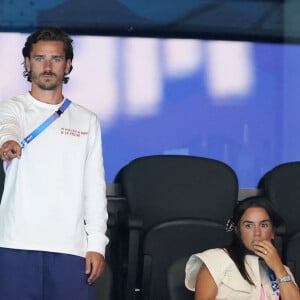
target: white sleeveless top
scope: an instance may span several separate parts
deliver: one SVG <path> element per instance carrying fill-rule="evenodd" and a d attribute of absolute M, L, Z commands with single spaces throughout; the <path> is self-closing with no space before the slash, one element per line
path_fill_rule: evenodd
<path fill-rule="evenodd" d="M 211 249 L 191 256 L 187 263 L 186 270 L 185 285 L 190 290 L 194 292 L 197 275 L 201 266 L 204 263 L 208 269 L 218 287 L 218 293 L 215 300 L 222 300 L 226 299 L 235 300 L 255 300 L 259 299 L 270 300 L 277 300 L 278 298 L 273 291 L 271 285 L 267 270 L 260 270 L 259 258 L 254 255 L 246 255 L 245 259 L 246 269 L 254 284 L 254 285 L 249 284 L 241 275 L 235 264 L 224 249 L 217 248 L 219 249 Z M 289 269 L 286 267 L 288 274 L 294 279 Z"/>

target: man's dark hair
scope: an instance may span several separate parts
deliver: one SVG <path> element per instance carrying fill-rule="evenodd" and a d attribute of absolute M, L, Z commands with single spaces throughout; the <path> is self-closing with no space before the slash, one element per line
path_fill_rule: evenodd
<path fill-rule="evenodd" d="M 25 60 L 26 57 L 30 58 L 30 56 L 32 49 L 33 44 L 34 44 L 40 41 L 59 41 L 63 42 L 66 58 L 66 60 L 70 59 L 72 62 L 73 58 L 73 48 L 72 43 L 73 41 L 70 36 L 59 28 L 55 27 L 50 27 L 43 29 L 39 29 L 33 33 L 28 37 L 22 50 L 22 53 Z M 25 70 L 23 73 L 24 77 L 27 77 L 27 80 L 31 82 L 31 73 L 27 71 L 25 66 Z M 69 79 L 66 75 L 65 73 L 64 79 L 63 83 L 67 83 Z M 70 73 L 73 68 L 72 65 L 69 72 Z"/>

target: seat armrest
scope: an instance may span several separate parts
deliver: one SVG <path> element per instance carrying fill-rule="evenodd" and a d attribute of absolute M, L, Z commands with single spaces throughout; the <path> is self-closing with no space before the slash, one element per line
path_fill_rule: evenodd
<path fill-rule="evenodd" d="M 143 226 L 143 223 L 141 218 L 136 216 L 129 216 L 128 221 L 128 226 L 130 230 L 133 229 L 141 230 Z"/>

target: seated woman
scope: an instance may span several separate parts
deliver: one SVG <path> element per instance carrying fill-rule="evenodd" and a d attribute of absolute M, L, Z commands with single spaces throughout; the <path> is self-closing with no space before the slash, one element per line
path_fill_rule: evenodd
<path fill-rule="evenodd" d="M 231 243 L 228 247 L 208 250 L 198 254 L 191 256 L 186 265 L 186 272 L 185 285 L 190 290 L 195 291 L 195 300 L 216 300 L 220 299 L 237 300 L 257 300 L 261 299 L 270 300 L 300 300 L 300 293 L 290 269 L 284 265 L 273 243 L 275 236 L 275 229 L 283 223 L 283 221 L 279 214 L 274 210 L 270 201 L 264 197 L 259 196 L 251 197 L 239 202 L 234 209 L 233 214 L 227 225 L 227 230 L 233 230 L 233 238 Z"/>

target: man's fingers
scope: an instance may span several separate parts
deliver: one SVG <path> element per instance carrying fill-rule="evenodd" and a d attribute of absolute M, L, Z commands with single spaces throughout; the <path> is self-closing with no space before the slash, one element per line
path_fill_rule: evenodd
<path fill-rule="evenodd" d="M 1 152 L 1 159 L 5 161 L 10 160 L 10 156 L 8 152 L 3 150 Z"/>
<path fill-rule="evenodd" d="M 21 147 L 17 142 L 13 141 L 8 141 L 2 145 L 0 154 L 2 159 L 3 160 L 8 161 L 13 159 L 17 157 L 18 158 L 20 158 L 22 153 L 22 151 Z"/>
<path fill-rule="evenodd" d="M 99 277 L 100 273 L 99 263 L 97 262 L 92 262 L 91 265 L 91 272 L 89 277 L 88 278 L 88 283 L 91 284 Z"/>
<path fill-rule="evenodd" d="M 87 280 L 89 284 L 92 284 L 102 273 L 104 269 L 105 263 L 104 256 L 99 253 L 95 252 L 88 252 L 86 258 L 86 271 L 90 271 L 85 273 L 89 275 Z"/>
<path fill-rule="evenodd" d="M 90 274 L 91 270 L 91 260 L 88 258 L 86 258 L 86 263 L 85 272 L 86 274 Z"/>
<path fill-rule="evenodd" d="M 88 278 L 88 283 L 91 284 L 100 277 L 104 270 L 104 263 L 102 261 L 100 262 L 97 261 L 91 264 L 91 272 Z"/>

